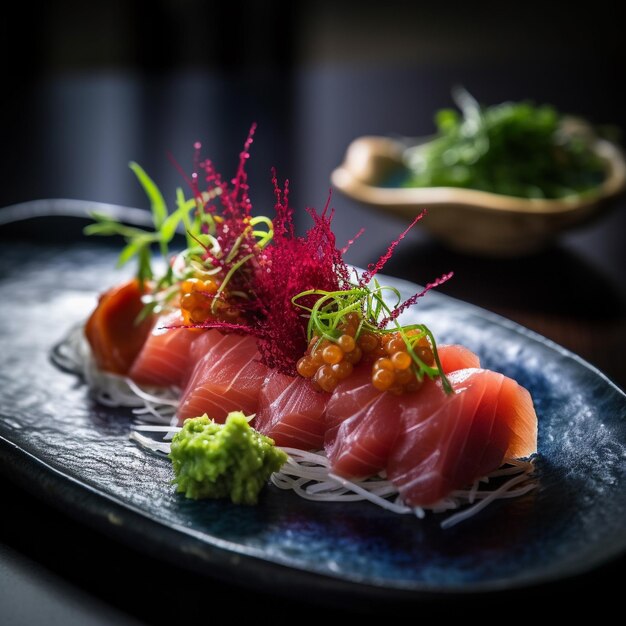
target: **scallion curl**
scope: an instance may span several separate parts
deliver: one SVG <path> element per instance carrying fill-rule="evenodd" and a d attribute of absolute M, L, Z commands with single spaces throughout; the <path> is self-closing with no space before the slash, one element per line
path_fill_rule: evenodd
<path fill-rule="evenodd" d="M 365 331 L 378 334 L 398 333 L 402 338 L 413 363 L 413 369 L 419 381 L 427 377 L 431 379 L 441 377 L 443 389 L 447 393 L 453 393 L 452 388 L 443 371 L 434 335 L 424 324 L 401 325 L 392 315 L 394 308 L 401 304 L 402 298 L 400 291 L 395 288 L 381 285 L 375 280 L 372 288 L 354 286 L 350 289 L 331 291 L 312 289 L 301 292 L 292 298 L 292 303 L 304 311 L 308 317 L 307 338 L 309 344 L 314 337 L 318 337 L 318 344 L 325 339 L 336 342 L 342 334 L 338 327 L 350 312 L 358 312 L 360 320 L 355 336 L 355 340 Z M 414 346 L 422 337 L 427 337 L 432 349 L 436 367 L 427 364 L 417 354 Z M 312 306 L 307 306 L 302 299 L 318 296 Z M 384 298 L 390 294 L 395 303 L 392 307 Z M 381 327 L 380 321 L 381 315 L 385 326 L 391 322 L 393 328 Z M 418 335 L 409 333 L 418 329 Z"/>

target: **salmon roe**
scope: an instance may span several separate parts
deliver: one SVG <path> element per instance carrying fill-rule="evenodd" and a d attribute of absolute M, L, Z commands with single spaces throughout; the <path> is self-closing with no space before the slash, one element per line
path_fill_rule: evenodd
<path fill-rule="evenodd" d="M 399 332 L 384 334 L 381 340 L 382 355 L 377 357 L 373 364 L 372 371 L 372 383 L 376 389 L 397 394 L 415 391 L 423 384 L 416 376 L 413 370 L 413 359 L 408 350 L 406 341 Z M 422 335 L 410 346 L 419 359 L 427 365 L 433 366 L 435 362 L 433 351 L 427 337 Z M 409 338 L 420 331 L 410 331 L 406 334 Z M 380 354 L 381 350 L 375 348 L 372 352 Z"/>
<path fill-rule="evenodd" d="M 296 367 L 298 374 L 311 380 L 315 388 L 331 393 L 340 382 L 351 375 L 355 366 L 361 362 L 371 364 L 371 382 L 377 390 L 398 394 L 417 390 L 422 384 L 416 375 L 412 356 L 408 350 L 405 338 L 420 334 L 419 338 L 409 339 L 413 352 L 426 365 L 433 366 L 435 362 L 433 351 L 428 338 L 416 330 L 408 331 L 404 336 L 399 332 L 386 333 L 367 330 L 359 332 L 362 318 L 356 313 L 349 313 L 338 327 L 342 335 L 333 340 L 313 335 L 304 356 L 299 359 Z"/>
<path fill-rule="evenodd" d="M 352 312 L 347 314 L 338 328 L 342 334 L 334 341 L 314 335 L 309 343 L 306 353 L 298 362 L 296 366 L 297 371 L 301 376 L 311 379 L 314 386 L 320 390 L 331 392 L 335 389 L 339 382 L 352 374 L 353 368 L 362 358 L 363 351 L 355 337 L 362 318 L 356 313 Z"/>
<path fill-rule="evenodd" d="M 240 311 L 223 300 L 214 298 L 220 284 L 216 278 L 210 277 L 203 279 L 192 277 L 181 282 L 180 289 L 180 305 L 183 318 L 185 324 L 201 324 L 210 319 L 216 319 L 236 323 L 241 321 Z"/>

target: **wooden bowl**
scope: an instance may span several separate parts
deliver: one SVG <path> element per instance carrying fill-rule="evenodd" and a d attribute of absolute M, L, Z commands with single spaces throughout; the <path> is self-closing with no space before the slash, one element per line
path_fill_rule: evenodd
<path fill-rule="evenodd" d="M 409 220 L 426 208 L 429 214 L 419 223 L 437 238 L 457 250 L 495 256 L 514 256 L 533 252 L 542 248 L 561 232 L 587 223 L 601 215 L 626 186 L 626 163 L 618 147 L 609 141 L 599 139 L 594 142 L 594 150 L 606 162 L 607 178 L 597 189 L 572 198 L 553 200 L 526 199 L 469 189 L 445 187 L 420 188 L 384 187 L 382 183 L 405 168 L 403 157 L 407 144 L 387 137 L 365 136 L 350 143 L 343 163 L 333 171 L 331 177 L 333 185 L 349 197 L 392 215 Z"/>

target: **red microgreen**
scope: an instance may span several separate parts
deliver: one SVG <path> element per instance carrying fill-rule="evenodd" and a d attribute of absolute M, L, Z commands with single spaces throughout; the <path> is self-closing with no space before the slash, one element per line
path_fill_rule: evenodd
<path fill-rule="evenodd" d="M 356 241 L 365 231 L 365 229 L 361 228 L 352 238 L 348 240 L 345 246 L 340 251 L 342 255 L 345 255 L 349 249 Z"/>
<path fill-rule="evenodd" d="M 335 340 L 344 316 L 356 311 L 361 317 L 359 328 L 381 333 L 392 332 L 385 328 L 391 322 L 404 333 L 396 318 L 431 289 L 450 279 L 453 273 L 446 273 L 403 302 L 395 288 L 396 305 L 387 305 L 381 293 L 389 288 L 381 287 L 375 278 L 392 256 L 397 246 L 426 212 L 420 213 L 377 260 L 360 275 L 352 276 L 343 256 L 363 232 L 363 228 L 339 250 L 332 229 L 334 211 L 330 206 L 331 192 L 322 211 L 306 209 L 313 223 L 304 236 L 296 235 L 293 210 L 289 204 L 289 181 L 281 187 L 274 169 L 271 177 L 275 196 L 275 215 L 273 220 L 260 216 L 253 217 L 246 168 L 256 127 L 253 123 L 240 155 L 235 176 L 227 183 L 209 159 L 201 160 L 199 143 L 194 144 L 193 173 L 188 177 L 176 163 L 192 193 L 192 198 L 187 200 L 182 190 L 177 191 L 177 209 L 169 214 L 157 187 L 138 166 L 134 168 L 152 203 L 156 230 L 152 233 L 126 227 L 102 218 L 88 231 L 94 234 L 121 234 L 127 237 L 126 255 L 139 254 L 140 268 L 149 278 L 151 270 L 145 258 L 152 243 L 159 243 L 164 256 L 178 225 L 182 223 L 187 231 L 188 248 L 180 257 L 184 267 L 175 271 L 169 263 L 166 279 L 159 279 L 146 307 L 150 314 L 170 305 L 181 289 L 175 280 L 184 281 L 189 278 L 214 280 L 216 291 L 196 290 L 206 303 L 206 321 L 169 327 L 212 328 L 255 336 L 262 362 L 284 373 L 296 375 L 296 363 L 306 350 L 312 332 Z M 421 372 L 431 376 L 436 371 L 421 364 Z M 436 353 L 433 335 L 424 327 L 423 332 L 428 333 Z"/>
<path fill-rule="evenodd" d="M 452 271 L 441 276 L 431 283 L 428 283 L 424 289 L 409 298 L 393 309 L 389 315 L 381 320 L 379 324 L 381 328 L 384 328 L 389 322 L 397 319 L 404 311 L 417 302 L 418 299 L 424 296 L 427 292 L 436 287 L 437 287 L 446 282 L 453 277 L 454 273 Z"/>
<path fill-rule="evenodd" d="M 396 247 L 406 236 L 416 223 L 426 215 L 426 210 L 423 210 L 420 214 L 416 216 L 409 226 L 391 243 L 384 255 L 382 255 L 376 263 L 369 264 L 367 270 L 363 272 L 359 280 L 359 286 L 363 286 L 369 283 L 376 274 L 383 269 L 388 260 L 391 258 Z"/>
<path fill-rule="evenodd" d="M 273 178 L 276 200 L 274 226 L 274 237 L 271 245 L 266 248 L 260 257 L 254 281 L 254 291 L 263 307 L 262 327 L 263 331 L 258 343 L 262 360 L 266 365 L 292 375 L 296 374 L 295 365 L 307 347 L 306 330 L 307 320 L 302 317 L 300 311 L 292 302 L 293 296 L 304 291 L 317 288 L 337 290 L 342 288 L 342 282 L 348 274 L 348 270 L 336 245 L 331 226 L 332 214 L 327 205 L 320 215 L 313 209 L 307 210 L 314 223 L 304 237 L 296 236 L 293 220 L 293 212 L 288 203 L 288 181 L 281 190 L 274 171 Z"/>

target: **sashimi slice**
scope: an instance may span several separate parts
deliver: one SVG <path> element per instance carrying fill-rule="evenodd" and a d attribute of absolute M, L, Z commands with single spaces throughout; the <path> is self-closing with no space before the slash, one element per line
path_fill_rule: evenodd
<path fill-rule="evenodd" d="M 121 375 L 126 375 L 143 346 L 152 326 L 152 320 L 148 317 L 137 325 L 137 319 L 144 307 L 142 300 L 143 290 L 137 280 L 131 280 L 110 289 L 99 297 L 98 304 L 85 325 L 85 335 L 90 345 L 94 359 L 99 369 Z"/>
<path fill-rule="evenodd" d="M 385 467 L 388 454 L 399 429 L 400 410 L 398 404 L 401 397 L 378 391 L 371 383 L 371 365 L 363 364 L 355 369 L 351 376 L 340 383 L 329 400 L 326 413 L 326 430 L 324 447 L 334 472 L 350 478 L 363 477 L 377 473 Z"/>
<path fill-rule="evenodd" d="M 529 456 L 537 451 L 537 416 L 534 409 L 532 398 L 529 392 L 514 380 L 505 377 L 501 393 L 498 409 L 505 421 L 511 425 L 511 436 L 505 457 L 510 458 L 523 458 Z"/>
<path fill-rule="evenodd" d="M 255 429 L 273 439 L 277 445 L 307 450 L 318 450 L 323 447 L 325 427 L 324 413 L 331 394 L 315 391 L 310 381 L 299 376 L 294 377 L 275 371 L 271 371 L 265 381 L 260 394 L 258 411 L 254 423 Z"/>
<path fill-rule="evenodd" d="M 191 372 L 192 364 L 190 357 L 191 344 L 204 333 L 210 334 L 215 337 L 220 336 L 217 330 L 202 331 L 202 329 L 182 328 L 170 328 L 184 323 L 179 310 L 161 316 L 157 319 L 144 345 L 132 366 L 129 373 L 130 378 L 138 383 L 159 386 L 172 386 L 184 387 Z"/>
<path fill-rule="evenodd" d="M 467 369 L 452 373 L 449 378 L 455 393 L 446 396 L 439 382 L 426 385 L 414 396 L 412 405 L 403 411 L 402 425 L 390 454 L 386 468 L 388 478 L 397 486 L 404 502 L 412 506 L 426 506 L 434 504 L 449 495 L 451 491 L 471 485 L 473 481 L 497 469 L 508 456 L 527 456 L 536 451 L 537 420 L 529 393 L 515 382 L 496 372 L 478 369 Z"/>
<path fill-rule="evenodd" d="M 230 411 L 241 411 L 248 415 L 256 413 L 258 407 L 259 393 L 269 369 L 259 361 L 260 357 L 254 337 L 231 334 L 220 336 L 217 341 L 204 334 L 192 345 L 191 354 L 192 360 L 199 357 L 183 394 L 177 416 L 180 423 L 189 418 L 206 414 L 217 422 L 222 424 Z"/>
<path fill-rule="evenodd" d="M 411 406 L 413 397 L 421 392 L 397 396 L 376 390 L 371 383 L 371 366 L 365 364 L 356 368 L 352 376 L 339 384 L 328 403 L 326 414 L 326 431 L 324 443 L 325 450 L 335 472 L 346 477 L 363 477 L 377 473 L 384 469 L 392 446 L 400 429 L 400 418 L 407 406 Z M 441 345 L 438 351 L 444 373 L 479 364 L 478 357 L 466 348 L 456 345 Z"/>
<path fill-rule="evenodd" d="M 438 353 L 443 372 L 447 374 L 461 369 L 476 368 L 480 368 L 480 361 L 478 356 L 466 347 L 456 344 L 438 345 Z"/>

